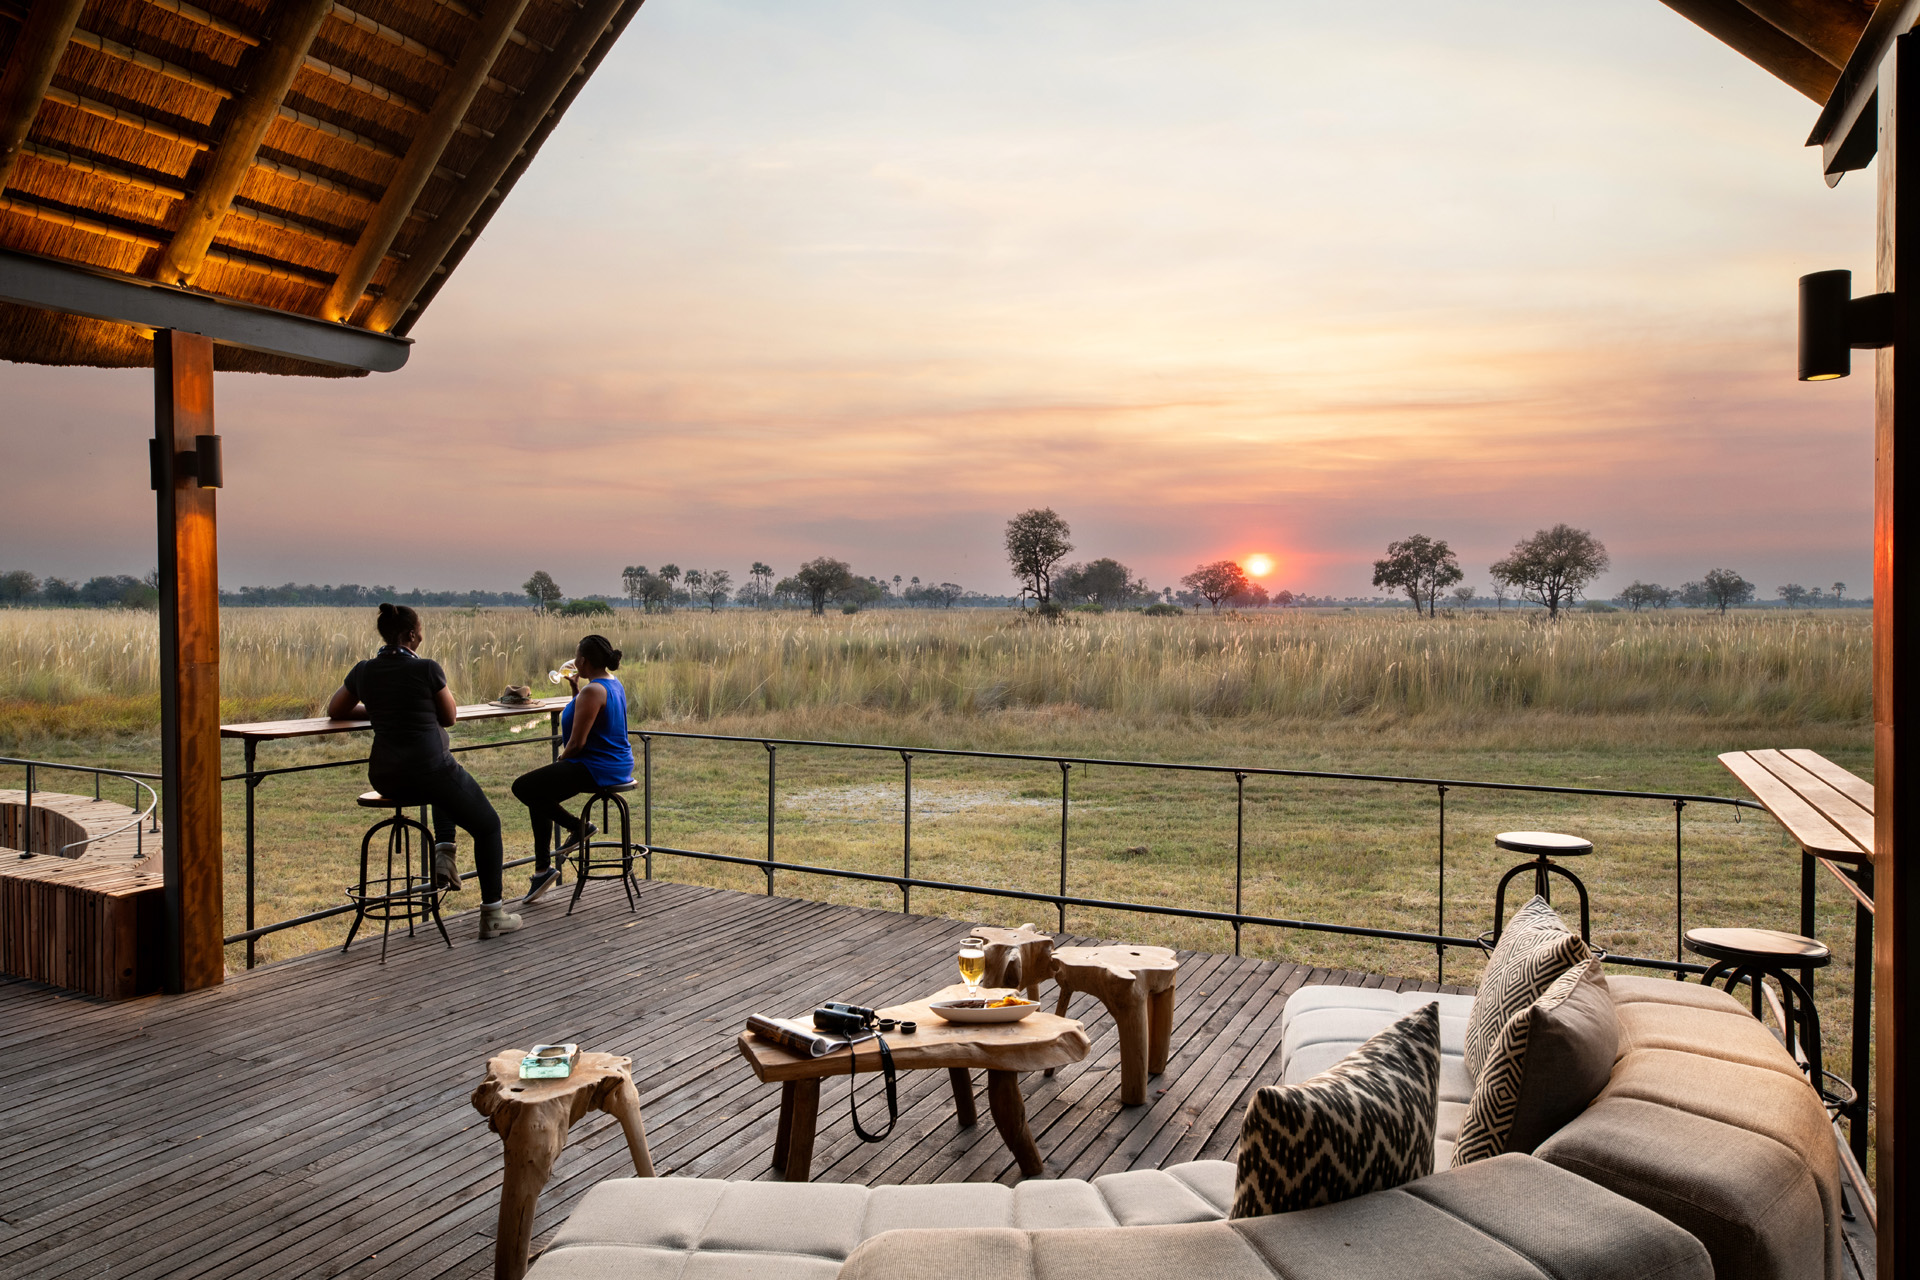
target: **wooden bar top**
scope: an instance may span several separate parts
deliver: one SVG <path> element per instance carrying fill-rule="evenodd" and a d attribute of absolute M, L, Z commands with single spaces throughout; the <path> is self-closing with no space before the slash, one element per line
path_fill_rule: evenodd
<path fill-rule="evenodd" d="M 1733 751 L 1717 757 L 1787 829 L 1806 854 L 1848 864 L 1870 864 L 1874 858 L 1874 794 L 1872 784 L 1808 749 Z"/>
<path fill-rule="evenodd" d="M 371 722 L 365 719 L 336 720 L 322 717 L 277 721 L 222 725 L 221 737 L 260 741 L 370 730 Z M 507 707 L 489 703 L 460 706 L 456 709 L 456 722 L 509 718 L 560 711 L 572 699 L 562 696 L 535 700 L 520 706 Z"/>

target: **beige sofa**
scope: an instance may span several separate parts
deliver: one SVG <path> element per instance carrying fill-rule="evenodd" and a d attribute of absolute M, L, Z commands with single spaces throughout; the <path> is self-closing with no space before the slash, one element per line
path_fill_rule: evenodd
<path fill-rule="evenodd" d="M 1469 1093 L 1460 1057 L 1471 998 L 1324 986 L 1296 992 L 1283 1015 L 1282 1071 L 1289 1082 L 1313 1076 L 1406 1011 L 1435 999 L 1441 1004 L 1443 1063 L 1435 1174 L 1401 1188 L 1303 1212 L 1229 1222 L 1234 1166 L 1209 1160 L 1080 1180 L 875 1187 L 665 1178 L 607 1180 L 591 1190 L 536 1263 L 529 1280 L 878 1280 L 882 1279 L 1161 1280 L 1190 1275 L 1229 1280 L 1304 1280 L 1319 1276 L 1558 1280 L 1840 1279 L 1837 1153 L 1822 1108 L 1777 1041 L 1725 993 L 1667 980 L 1609 976 L 1623 1037 L 1611 1082 L 1591 1107 L 1530 1155 L 1512 1154 L 1457 1170 L 1446 1167 Z"/>

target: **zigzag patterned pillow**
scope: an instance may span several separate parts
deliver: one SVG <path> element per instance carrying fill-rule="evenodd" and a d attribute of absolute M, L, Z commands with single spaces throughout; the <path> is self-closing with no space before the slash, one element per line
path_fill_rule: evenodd
<path fill-rule="evenodd" d="M 1262 1216 L 1327 1204 L 1405 1183 L 1432 1173 L 1440 1060 L 1438 1003 L 1413 1012 L 1367 1041 L 1325 1073 L 1297 1085 L 1263 1087 L 1249 1105 L 1241 1132 L 1232 1218 Z"/>
<path fill-rule="evenodd" d="M 1528 1153 L 1588 1107 L 1609 1080 L 1618 1049 L 1618 1024 L 1613 1000 L 1597 958 L 1582 962 L 1558 977 L 1539 1000 L 1510 1019 L 1489 1054 L 1455 1144 L 1452 1161 L 1454 1168 L 1512 1151 Z"/>
<path fill-rule="evenodd" d="M 1548 902 L 1537 894 L 1516 912 L 1503 931 L 1482 977 L 1465 1033 L 1464 1062 L 1468 1074 L 1477 1084 L 1493 1043 L 1513 1016 L 1534 1004 L 1561 975 L 1592 955 L 1579 936 L 1569 931 Z"/>

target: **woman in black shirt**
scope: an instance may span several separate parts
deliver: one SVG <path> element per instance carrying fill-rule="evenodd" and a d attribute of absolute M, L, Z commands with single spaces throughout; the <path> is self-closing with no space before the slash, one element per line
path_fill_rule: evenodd
<path fill-rule="evenodd" d="M 418 616 L 411 608 L 384 603 L 379 606 L 378 630 L 385 643 L 375 657 L 357 664 L 328 702 L 327 715 L 334 719 L 366 718 L 372 722 L 374 735 L 367 780 L 382 795 L 402 805 L 431 805 L 435 840 L 432 863 L 435 882 L 449 889 L 461 888 L 455 856 L 454 828 L 463 828 L 472 836 L 483 899 L 480 934 L 483 940 L 520 929 L 522 920 L 503 906 L 502 841 L 499 817 L 474 778 L 452 758 L 446 729 L 455 722 L 456 705 L 440 665 L 413 652 L 423 638 Z"/>

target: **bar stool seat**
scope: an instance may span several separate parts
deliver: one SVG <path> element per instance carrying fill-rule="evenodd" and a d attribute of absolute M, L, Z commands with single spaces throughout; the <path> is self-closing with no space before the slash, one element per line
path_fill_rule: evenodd
<path fill-rule="evenodd" d="M 1546 856 L 1570 857 L 1585 856 L 1593 852 L 1592 842 L 1580 837 L 1544 831 L 1513 831 L 1500 833 L 1494 837 L 1496 847 L 1518 852 Z"/>
<path fill-rule="evenodd" d="M 1583 941 L 1591 942 L 1589 896 L 1584 883 L 1570 870 L 1553 859 L 1588 856 L 1595 850 L 1592 842 L 1582 837 L 1545 831 L 1510 831 L 1497 834 L 1493 841 L 1497 848 L 1534 855 L 1531 860 L 1514 866 L 1504 874 L 1497 886 L 1494 929 L 1481 940 L 1488 946 L 1497 945 L 1506 917 L 1504 901 L 1509 882 L 1529 871 L 1534 874 L 1534 893 L 1551 903 L 1551 877 L 1557 875 L 1569 881 L 1578 893 L 1580 908 L 1580 933 Z"/>
<path fill-rule="evenodd" d="M 431 863 L 434 835 L 422 821 L 406 814 L 407 805 L 375 790 L 359 794 L 355 803 L 365 809 L 391 810 L 393 815 L 373 823 L 362 837 L 359 884 L 345 891 L 356 912 L 341 952 L 346 953 L 363 923 L 370 919 L 382 922 L 381 964 L 385 962 L 390 931 L 395 922 L 405 922 L 411 937 L 416 922 L 432 920 L 449 949 L 453 946 L 439 911 L 441 891 L 433 882 Z M 387 844 L 385 874 L 380 877 L 371 877 L 370 852 L 374 841 L 384 830 Z M 419 856 L 417 870 L 414 858 L 416 833 Z"/>
<path fill-rule="evenodd" d="M 610 832 L 609 809 L 617 809 L 620 814 L 619 840 L 583 838 L 571 853 L 576 869 L 575 888 L 566 913 L 569 917 L 590 879 L 620 879 L 625 887 L 630 911 L 636 910 L 637 883 L 633 874 L 634 848 L 631 839 L 631 814 L 623 794 L 637 790 L 639 783 L 631 778 L 622 782 L 598 786 L 590 793 L 580 813 L 581 826 L 584 832 L 596 803 L 600 805 L 599 831 Z M 619 850 L 618 856 L 595 856 L 594 849 Z"/>
<path fill-rule="evenodd" d="M 1793 968 L 1819 968 L 1831 963 L 1831 952 L 1825 945 L 1814 939 L 1781 931 L 1749 928 L 1697 928 L 1686 931 L 1685 942 L 1688 950 L 1717 961 L 1753 961 Z"/>
<path fill-rule="evenodd" d="M 1831 1111 L 1858 1118 L 1859 1097 L 1850 1085 L 1824 1071 L 1817 1007 L 1810 992 L 1791 972 L 1826 967 L 1832 959 L 1830 950 L 1816 939 L 1776 930 L 1734 927 L 1688 929 L 1683 937 L 1686 950 L 1715 961 L 1700 980 L 1710 986 L 1722 981 L 1730 995 L 1742 980 L 1750 984 L 1751 1010 L 1756 1019 L 1763 1016 L 1762 980 L 1771 977 L 1781 990 L 1782 1037 L 1790 1055 L 1799 1044 L 1810 1081 Z"/>

